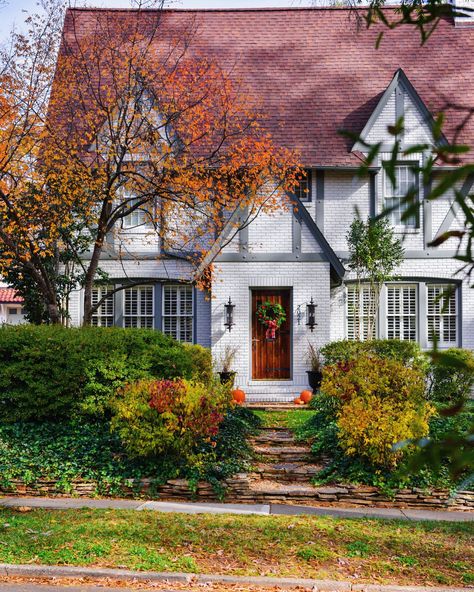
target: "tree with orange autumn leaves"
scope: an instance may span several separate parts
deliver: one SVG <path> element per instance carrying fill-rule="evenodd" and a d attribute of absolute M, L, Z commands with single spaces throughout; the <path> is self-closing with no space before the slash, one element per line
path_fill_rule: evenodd
<path fill-rule="evenodd" d="M 60 28 L 51 0 L 47 17 L 33 19 L 29 34 L 16 42 L 24 44 L 16 55 L 4 57 L 4 81 L 20 63 L 30 63 L 42 79 L 42 88 L 16 88 L 22 100 L 34 94 L 34 104 L 49 85 L 48 111 L 27 113 L 11 110 L 11 123 L 1 127 L 2 156 L 16 149 L 17 184 L 8 184 L 11 163 L 5 157 L 0 164 L 2 222 L 0 226 L 1 273 L 13 267 L 29 273 L 43 298 L 52 322 L 61 321 L 61 296 L 77 282 L 84 290 L 84 324 L 88 324 L 101 301 L 92 306 L 92 288 L 97 281 L 107 279 L 99 264 L 104 254 L 119 260 L 128 249 L 122 227 L 131 215 L 146 223 L 147 233 L 161 245 L 161 257 L 172 254 L 198 263 L 234 211 L 240 213 L 229 238 L 263 211 L 271 211 L 289 204 L 288 196 L 300 172 L 296 155 L 272 142 L 255 99 L 215 60 L 196 52 L 192 43 L 199 31 L 189 17 L 171 28 L 162 9 L 110 12 L 104 11 L 88 12 L 86 24 L 80 10 L 67 10 L 57 63 L 53 67 L 55 42 L 46 43 L 37 30 L 46 23 L 56 35 Z M 31 124 L 19 139 L 6 132 L 22 118 Z M 6 92 L 0 120 L 6 123 L 13 93 Z M 52 50 L 39 65 L 38 54 Z M 59 277 L 62 289 L 51 290 L 48 282 L 56 286 Z M 124 282 L 119 290 L 139 282 Z"/>

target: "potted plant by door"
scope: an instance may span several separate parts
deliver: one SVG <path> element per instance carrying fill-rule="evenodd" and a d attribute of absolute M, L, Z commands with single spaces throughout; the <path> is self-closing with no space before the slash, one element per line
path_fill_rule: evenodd
<path fill-rule="evenodd" d="M 322 367 L 321 356 L 319 351 L 313 344 L 309 343 L 307 352 L 306 356 L 310 367 L 310 370 L 307 371 L 309 384 L 313 390 L 313 392 L 319 389 L 321 385 L 322 379 Z"/>
<path fill-rule="evenodd" d="M 232 388 L 235 380 L 236 372 L 232 370 L 232 366 L 236 356 L 238 352 L 238 348 L 227 345 L 224 349 L 220 357 L 220 366 L 221 370 L 218 372 L 220 379 L 221 384 L 228 384 Z"/>

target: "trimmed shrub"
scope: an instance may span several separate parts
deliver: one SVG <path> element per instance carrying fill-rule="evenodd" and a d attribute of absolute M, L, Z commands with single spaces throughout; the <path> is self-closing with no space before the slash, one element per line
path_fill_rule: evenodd
<path fill-rule="evenodd" d="M 178 454 L 184 458 L 189 458 L 196 450 L 196 446 L 203 442 L 211 442 L 217 435 L 226 410 L 230 405 L 230 396 L 227 388 L 219 384 L 209 385 L 178 379 L 180 380 L 141 380 L 125 386 L 112 401 L 113 414 L 111 428 L 118 433 L 128 453 L 137 457 L 155 457 L 161 454 Z"/>
<path fill-rule="evenodd" d="M 425 400 L 425 385 L 424 376 L 419 370 L 405 366 L 399 361 L 361 354 L 358 358 L 326 367 L 321 388 L 324 396 L 333 398 L 335 405 L 338 443 L 347 455 L 365 458 L 371 465 L 389 468 L 394 467 L 403 455 L 403 449 L 394 450 L 394 445 L 400 442 L 419 439 L 428 434 L 430 418 L 435 411 Z"/>
<path fill-rule="evenodd" d="M 76 328 L 70 329 L 58 326 L 46 326 L 22 325 L 0 327 L 0 421 L 29 421 L 78 416 L 101 416 L 108 413 L 109 402 L 118 388 L 129 382 L 143 378 L 173 379 L 180 377 L 191 379 L 198 373 L 201 377 L 209 376 L 211 372 L 210 354 L 198 346 L 186 346 L 159 332 L 143 329 L 97 328 Z"/>
<path fill-rule="evenodd" d="M 405 366 L 412 367 L 425 373 L 428 369 L 429 361 L 427 356 L 422 351 L 418 344 L 410 341 L 392 340 L 372 340 L 362 341 L 342 340 L 329 343 L 323 347 L 320 351 L 324 358 L 326 365 L 331 365 L 356 358 L 362 355 L 373 355 L 385 359 L 395 360 L 401 363 Z"/>
<path fill-rule="evenodd" d="M 474 386 L 474 353 L 469 350 L 457 348 L 451 348 L 438 354 L 434 357 L 431 365 L 429 397 L 435 404 L 442 406 L 458 406 L 464 404 L 469 397 Z"/>

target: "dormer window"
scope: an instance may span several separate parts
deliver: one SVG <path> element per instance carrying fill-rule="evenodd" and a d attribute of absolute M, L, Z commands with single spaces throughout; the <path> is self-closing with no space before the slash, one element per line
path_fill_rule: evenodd
<path fill-rule="evenodd" d="M 300 178 L 298 179 L 298 183 L 295 187 L 294 194 L 301 202 L 311 202 L 311 189 L 312 171 L 309 169 L 304 169 L 302 173 Z"/>
<path fill-rule="evenodd" d="M 410 191 L 417 187 L 418 181 L 417 173 L 415 172 L 413 163 L 399 163 L 395 168 L 395 184 L 394 186 L 386 171 L 384 174 L 384 208 L 388 213 L 388 217 L 392 225 L 397 229 L 405 229 L 410 228 L 414 229 L 418 227 L 418 220 L 416 215 L 412 215 L 407 218 L 402 218 L 411 205 L 411 200 L 405 200 Z"/>

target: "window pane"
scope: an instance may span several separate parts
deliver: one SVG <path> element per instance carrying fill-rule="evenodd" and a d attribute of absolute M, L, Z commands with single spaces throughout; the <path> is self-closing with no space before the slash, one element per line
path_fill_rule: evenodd
<path fill-rule="evenodd" d="M 456 291 L 454 286 L 444 285 L 427 285 L 427 316 L 428 338 L 431 342 L 436 338 L 440 345 L 456 345 L 457 341 L 457 308 Z"/>
<path fill-rule="evenodd" d="M 124 300 L 124 326 L 127 328 L 131 327 L 135 328 L 153 328 L 154 323 L 153 302 L 153 297 L 154 291 L 153 286 L 139 286 L 125 289 Z"/>
<path fill-rule="evenodd" d="M 389 218 L 393 226 L 397 226 L 416 227 L 416 216 L 411 216 L 408 219 L 402 220 L 403 215 L 408 209 L 410 204 L 403 201 L 410 190 L 416 186 L 417 178 L 416 174 L 409 165 L 400 165 L 395 167 L 395 187 L 386 172 L 384 178 L 384 194 L 385 208 L 390 211 Z"/>
<path fill-rule="evenodd" d="M 91 322 L 93 326 L 101 326 L 110 327 L 114 325 L 114 295 L 112 294 L 107 297 L 93 314 L 92 317 Z M 114 289 L 113 286 L 102 286 L 98 287 L 94 287 L 92 291 L 92 305 L 94 306 L 105 296 Z"/>
<path fill-rule="evenodd" d="M 387 286 L 387 337 L 390 339 L 397 339 L 415 341 L 417 338 L 417 292 L 415 286 L 392 286 Z"/>
<path fill-rule="evenodd" d="M 177 286 L 167 285 L 163 289 L 163 332 L 182 342 L 193 343 L 193 287 L 189 285 L 181 285 Z"/>
<path fill-rule="evenodd" d="M 369 338 L 369 332 L 371 333 L 370 337 L 374 339 L 376 332 L 374 317 L 375 305 L 374 296 L 369 286 L 362 286 L 352 285 L 347 287 L 347 338 L 351 340 L 358 339 L 365 340 Z M 372 327 L 370 328 L 371 321 L 372 319 Z"/>

